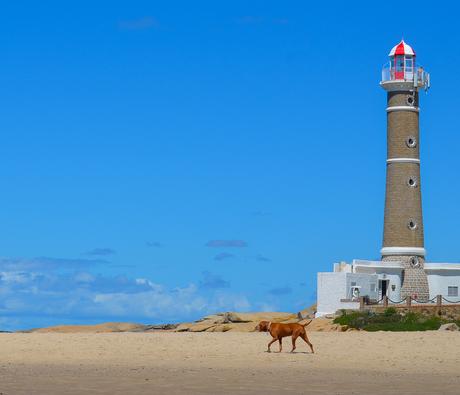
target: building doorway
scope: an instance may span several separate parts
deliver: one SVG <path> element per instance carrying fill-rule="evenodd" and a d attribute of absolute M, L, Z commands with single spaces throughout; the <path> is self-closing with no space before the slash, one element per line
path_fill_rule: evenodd
<path fill-rule="evenodd" d="M 381 299 L 385 296 L 388 296 L 389 282 L 388 278 L 387 280 L 379 280 L 379 299 Z"/>

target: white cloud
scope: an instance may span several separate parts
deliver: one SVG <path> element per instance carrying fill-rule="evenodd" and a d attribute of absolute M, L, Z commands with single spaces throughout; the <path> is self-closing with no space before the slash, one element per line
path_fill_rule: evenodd
<path fill-rule="evenodd" d="M 199 288 L 193 284 L 184 288 L 177 288 L 171 292 L 161 287 L 145 292 L 135 294 L 117 293 L 112 293 L 98 294 L 94 295 L 94 303 L 99 306 L 99 310 L 114 316 L 121 316 L 134 315 L 156 320 L 177 320 L 178 317 L 189 317 L 213 313 L 228 310 L 249 310 L 250 304 L 245 296 L 228 293 L 217 293 L 206 297 L 200 294 Z"/>
<path fill-rule="evenodd" d="M 248 310 L 251 306 L 247 298 L 243 295 L 231 292 L 229 288 L 203 288 L 201 284 L 192 283 L 183 287 L 169 287 L 163 284 L 159 284 L 147 278 L 130 279 L 122 276 L 116 277 L 103 276 L 81 271 L 70 274 L 61 274 L 51 271 L 32 272 L 14 271 L 1 271 L 0 276 L 0 315 L 6 319 L 10 317 L 6 328 L 0 326 L 0 329 L 23 329 L 38 326 L 59 324 L 64 322 L 107 321 L 112 320 L 144 322 L 149 323 L 189 321 L 211 313 L 234 310 Z"/>

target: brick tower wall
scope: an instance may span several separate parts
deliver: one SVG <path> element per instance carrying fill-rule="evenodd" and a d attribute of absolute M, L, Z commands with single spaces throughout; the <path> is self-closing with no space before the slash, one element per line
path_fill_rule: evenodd
<path fill-rule="evenodd" d="M 390 162 L 387 166 L 387 172 L 384 229 L 383 247 L 424 247 L 424 240 L 421 196 L 420 163 L 412 163 Z M 387 159 L 407 158 L 419 159 L 419 113 L 414 111 L 389 111 L 387 115 Z M 388 92 L 388 107 L 407 106 L 407 98 L 410 92 Z M 412 219 L 416 223 L 416 229 L 409 229 L 409 223 Z M 409 185 L 410 178 L 417 182 L 415 188 Z M 416 92 L 414 108 L 418 108 L 418 95 Z M 408 143 L 409 138 L 414 140 L 415 146 L 411 147 Z"/>
<path fill-rule="evenodd" d="M 419 135 L 419 99 L 418 92 L 400 91 L 389 91 L 387 100 L 387 170 L 383 247 L 411 247 L 419 249 L 424 249 L 424 236 L 422 210 L 419 153 L 420 140 Z M 424 255 L 382 255 L 382 261 L 399 261 L 404 265 L 403 280 L 401 291 L 401 297 L 416 296 L 420 300 L 426 300 L 430 297 L 427 278 L 424 268 Z M 393 112 L 390 107 L 399 107 Z M 413 102 L 409 103 L 410 97 L 414 98 Z"/>

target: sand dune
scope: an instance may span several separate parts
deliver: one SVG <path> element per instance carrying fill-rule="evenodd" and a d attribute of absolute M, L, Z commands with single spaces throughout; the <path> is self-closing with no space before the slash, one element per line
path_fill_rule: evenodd
<path fill-rule="evenodd" d="M 460 332 L 434 332 L 403 333 L 331 332 L 310 332 L 309 336 L 316 349 L 316 354 L 310 354 L 305 344 L 299 342 L 297 353 L 264 353 L 269 337 L 263 333 L 80 333 L 34 333 L 0 334 L 0 392 L 7 395 L 108 394 L 138 395 L 151 394 L 335 394 L 457 394 L 460 383 Z M 285 350 L 289 351 L 289 339 L 285 340 Z"/>

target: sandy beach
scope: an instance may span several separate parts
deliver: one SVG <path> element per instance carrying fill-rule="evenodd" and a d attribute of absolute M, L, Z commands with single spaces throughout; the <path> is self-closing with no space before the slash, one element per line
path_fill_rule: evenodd
<path fill-rule="evenodd" d="M 285 340 L 283 353 L 265 353 L 269 337 L 263 333 L 132 333 L 76 334 L 42 333 L 0 334 L 0 391 L 1 395 L 64 394 L 213 394 L 217 393 L 258 394 L 417 394 L 458 394 L 460 383 L 460 334 L 456 332 L 434 332 L 394 333 L 379 332 L 375 333 L 358 332 L 336 333 L 310 332 L 309 336 L 315 346 L 316 354 L 310 354 L 305 344 L 299 340 L 296 354 L 289 353 L 290 339 Z"/>

